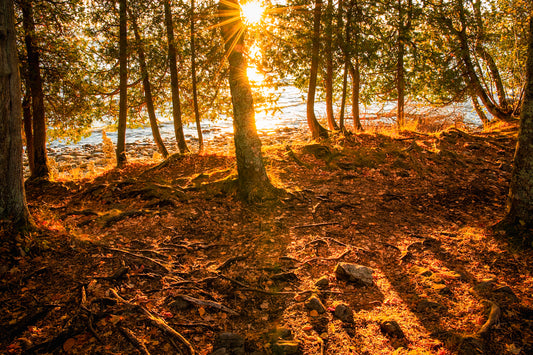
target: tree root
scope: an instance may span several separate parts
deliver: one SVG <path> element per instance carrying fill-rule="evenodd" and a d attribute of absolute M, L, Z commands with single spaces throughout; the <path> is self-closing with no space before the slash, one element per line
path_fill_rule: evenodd
<path fill-rule="evenodd" d="M 115 248 L 102 245 L 100 245 L 104 248 L 108 250 L 118 252 L 148 261 L 154 264 L 163 269 L 166 273 L 170 273 L 171 271 L 169 268 L 160 262 L 156 260 L 146 256 L 130 252 L 130 251 Z"/>
<path fill-rule="evenodd" d="M 240 314 L 235 311 L 219 303 L 213 301 L 205 300 L 198 299 L 190 296 L 184 295 L 178 295 L 175 297 L 178 297 L 188 302 L 196 304 L 202 306 L 210 307 L 213 308 L 218 309 L 227 313 L 234 316 L 238 316 Z"/>
<path fill-rule="evenodd" d="M 498 322 L 501 315 L 501 310 L 499 306 L 495 303 L 491 301 L 489 301 L 491 307 L 487 321 L 482 326 L 475 335 L 477 337 L 482 337 L 487 334 L 492 327 Z"/>
<path fill-rule="evenodd" d="M 158 316 L 153 314 L 149 310 L 142 306 L 133 304 L 121 297 L 115 289 L 111 288 L 109 291 L 118 301 L 127 305 L 128 305 L 142 313 L 152 324 L 167 334 L 172 338 L 177 340 L 186 347 L 186 354 L 190 355 L 194 355 L 196 354 L 194 349 L 187 339 L 182 336 L 182 335 L 167 324 L 163 319 Z M 182 352 L 180 348 L 176 347 L 178 351 Z"/>
<path fill-rule="evenodd" d="M 142 340 L 138 339 L 132 331 L 127 328 L 126 328 L 119 324 L 117 324 L 117 327 L 121 334 L 137 349 L 138 349 L 141 354 L 146 355 L 150 355 L 150 353 Z"/>

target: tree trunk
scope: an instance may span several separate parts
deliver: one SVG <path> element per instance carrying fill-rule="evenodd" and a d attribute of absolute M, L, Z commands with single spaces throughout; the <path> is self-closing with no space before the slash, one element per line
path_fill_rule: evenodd
<path fill-rule="evenodd" d="M 508 229 L 511 227 L 515 230 L 526 230 L 526 232 L 521 234 L 528 246 L 532 247 L 533 239 L 533 233 L 530 232 L 533 228 L 533 16 L 530 16 L 528 56 L 526 67 L 526 87 L 521 112 L 520 123 L 520 127 L 518 135 L 518 141 L 514 158 L 507 209 L 507 213 L 506 217 L 499 225 Z"/>
<path fill-rule="evenodd" d="M 28 84 L 27 76 L 26 79 L 25 91 L 22 102 L 22 110 L 23 124 L 26 141 L 26 152 L 30 171 L 30 175 L 34 175 L 35 166 L 34 165 L 34 155 L 33 132 L 32 123 L 31 100 L 31 93 Z"/>
<path fill-rule="evenodd" d="M 476 51 L 479 56 L 484 60 L 488 67 L 490 72 L 491 78 L 496 88 L 498 99 L 499 105 L 505 110 L 507 110 L 509 105 L 506 96 L 505 90 L 499 71 L 495 62 L 493 58 L 484 47 L 483 43 L 485 40 L 485 34 L 481 11 L 481 0 L 475 0 L 472 4 L 476 21 L 477 27 L 478 37 L 476 41 Z"/>
<path fill-rule="evenodd" d="M 457 0 L 461 28 L 458 32 L 453 26 L 452 20 L 448 18 L 448 27 L 457 38 L 459 43 L 459 51 L 460 59 L 463 63 L 467 77 L 471 86 L 486 108 L 488 112 L 494 116 L 497 119 L 508 122 L 516 122 L 516 118 L 494 103 L 483 87 L 475 71 L 470 54 L 470 50 L 467 33 L 466 17 L 463 5 L 463 0 Z"/>
<path fill-rule="evenodd" d="M 313 36 L 312 41 L 312 55 L 307 102 L 307 120 L 313 139 L 327 138 L 328 134 L 327 130 L 323 127 L 320 124 L 316 118 L 314 110 L 317 77 L 319 61 L 320 37 L 320 28 L 322 0 L 316 0 L 314 11 Z"/>
<path fill-rule="evenodd" d="M 46 142 L 46 124 L 44 102 L 44 98 L 40 68 L 40 62 L 39 53 L 36 47 L 34 35 L 35 33 L 35 26 L 33 14 L 32 1 L 28 0 L 22 0 L 21 5 L 23 17 L 23 25 L 25 36 L 25 42 L 28 60 L 28 81 L 31 93 L 32 115 L 33 143 L 34 149 L 33 154 L 34 168 L 31 179 L 40 178 L 49 179 L 49 170 L 47 161 Z"/>
<path fill-rule="evenodd" d="M 343 80 L 341 98 L 341 103 L 339 115 L 339 129 L 344 132 L 345 128 L 344 119 L 345 112 L 347 89 L 348 65 L 348 58 L 346 44 L 346 40 L 343 36 L 342 31 L 346 26 L 346 34 L 348 34 L 348 21 L 346 21 L 346 25 L 344 27 L 343 14 L 344 4 L 343 0 L 339 0 L 338 6 L 337 23 L 337 36 L 339 41 L 338 46 L 343 50 L 345 61 L 344 59 Z"/>
<path fill-rule="evenodd" d="M 151 129 L 154 140 L 160 152 L 164 158 L 167 158 L 169 154 L 161 137 L 156 117 L 151 89 L 150 79 L 146 64 L 145 55 L 138 25 L 135 16 L 132 16 L 130 11 L 130 15 L 133 27 L 134 34 L 137 44 L 137 50 L 141 72 L 143 80 L 143 86 Z"/>
<path fill-rule="evenodd" d="M 261 151 L 261 142 L 256 131 L 255 116 L 251 87 L 247 75 L 247 63 L 243 52 L 244 48 L 244 28 L 240 17 L 235 19 L 235 11 L 239 6 L 236 0 L 220 0 L 219 9 L 222 19 L 221 31 L 225 45 L 226 54 L 229 64 L 229 80 L 233 111 L 234 140 L 237 164 L 239 191 L 241 196 L 248 201 L 274 198 L 276 191 L 266 174 Z M 230 18 L 236 21 L 224 21 Z"/>
<path fill-rule="evenodd" d="M 350 4 L 350 12 L 352 12 L 355 5 L 355 31 L 353 35 L 354 40 L 352 57 L 350 61 L 350 71 L 352 78 L 352 118 L 354 122 L 354 129 L 358 131 L 362 131 L 363 129 L 360 119 L 359 100 L 360 102 L 360 77 L 359 54 L 359 48 L 360 28 L 359 24 L 361 20 L 361 15 L 359 7 L 357 0 L 352 0 Z M 352 64 L 352 58 L 355 62 L 355 64 Z"/>
<path fill-rule="evenodd" d="M 482 122 L 483 123 L 483 127 L 487 127 L 489 123 L 489 119 L 487 117 L 485 113 L 482 109 L 481 106 L 478 101 L 477 96 L 476 97 L 474 93 L 472 96 L 471 94 L 471 98 L 473 105 L 473 106 L 478 116 Z"/>
<path fill-rule="evenodd" d="M 326 88 L 326 102 L 327 118 L 328 128 L 331 130 L 338 130 L 338 127 L 335 121 L 333 109 L 333 69 L 332 32 L 333 2 L 332 0 L 328 0 L 326 15 L 326 45 L 325 49 L 326 69 L 325 90 Z"/>
<path fill-rule="evenodd" d="M 165 16 L 165 22 L 167 34 L 168 46 L 168 55 L 171 77 L 171 85 L 173 116 L 174 127 L 176 139 L 179 151 L 183 154 L 189 152 L 185 139 L 183 131 L 182 114 L 180 100 L 180 89 L 177 65 L 177 53 L 174 34 L 173 23 L 173 17 L 171 11 L 170 0 L 163 0 Z"/>
<path fill-rule="evenodd" d="M 127 42 L 127 0 L 119 0 L 119 113 L 117 139 L 116 154 L 116 160 L 117 168 L 122 168 L 127 161 L 125 150 L 125 142 L 127 119 L 127 111 L 128 107 L 127 98 L 128 63 Z"/>
<path fill-rule="evenodd" d="M 401 130 L 405 125 L 405 69 L 404 64 L 405 48 L 408 38 L 411 25 L 412 7 L 412 1 L 409 0 L 407 12 L 403 7 L 402 0 L 398 0 L 397 4 L 398 8 L 398 21 L 399 25 L 398 29 L 397 54 L 396 82 L 397 96 L 397 121 L 398 129 Z M 404 16 L 407 15 L 407 18 L 404 23 Z"/>
<path fill-rule="evenodd" d="M 192 84 L 193 106 L 196 125 L 199 143 L 199 147 L 198 150 L 200 154 L 203 150 L 203 137 L 202 133 L 201 124 L 197 94 L 197 84 L 196 61 L 196 56 L 195 33 L 195 5 L 194 0 L 191 0 L 191 10 L 190 37 L 191 57 L 191 74 Z"/>
<path fill-rule="evenodd" d="M 18 64 L 16 41 L 16 34 L 14 24 L 14 9 L 12 0 L 1 0 L 0 5 L 0 220 L 11 221 L 16 229 L 23 230 L 33 228 L 33 223 L 27 207 L 24 190 L 22 161 L 21 112 L 21 95 L 20 91 L 21 85 Z"/>

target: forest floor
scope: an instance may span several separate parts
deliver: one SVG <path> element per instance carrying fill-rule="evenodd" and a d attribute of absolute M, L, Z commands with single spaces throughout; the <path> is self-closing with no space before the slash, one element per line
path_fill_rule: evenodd
<path fill-rule="evenodd" d="M 132 163 L 122 170 L 114 169 L 92 179 L 35 183 L 27 185 L 28 205 L 41 231 L 18 241 L 18 257 L 6 245 L 0 255 L 0 353 L 141 354 L 359 354 L 532 354 L 533 350 L 533 252 L 513 247 L 488 228 L 503 217 L 517 132 L 468 133 L 452 128 L 434 135 L 407 132 L 394 136 L 376 134 L 338 135 L 318 145 L 295 133 L 290 141 L 263 144 L 267 171 L 276 186 L 286 191 L 278 200 L 252 204 L 239 201 L 227 178 L 235 175 L 235 158 L 225 154 L 210 153 L 175 156 L 163 163 Z M 372 269 L 371 284 L 347 281 L 334 272 L 340 262 L 361 265 Z"/>

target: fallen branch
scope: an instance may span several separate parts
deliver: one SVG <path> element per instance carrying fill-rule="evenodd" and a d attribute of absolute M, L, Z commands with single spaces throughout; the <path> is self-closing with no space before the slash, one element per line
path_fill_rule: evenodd
<path fill-rule="evenodd" d="M 289 295 L 295 294 L 298 292 L 273 292 L 258 288 L 252 287 L 232 278 L 229 277 L 220 273 L 216 274 L 221 278 L 236 284 L 242 287 L 244 291 L 250 291 L 268 295 Z"/>

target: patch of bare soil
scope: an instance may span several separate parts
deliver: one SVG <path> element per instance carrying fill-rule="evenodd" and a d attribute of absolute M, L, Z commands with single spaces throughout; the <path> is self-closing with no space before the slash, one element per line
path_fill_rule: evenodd
<path fill-rule="evenodd" d="M 503 216 L 516 133 L 470 134 L 452 128 L 437 135 L 407 133 L 395 138 L 374 133 L 335 137 L 319 144 L 297 140 L 264 147 L 266 166 L 275 185 L 286 191 L 278 200 L 252 205 L 239 201 L 229 182 L 235 171 L 234 158 L 215 154 L 174 156 L 163 165 L 134 164 L 91 180 L 47 183 L 27 186 L 30 209 L 42 231 L 18 243 L 19 257 L 2 250 L 0 309 L 0 352 L 8 354 L 31 353 L 112 354 L 386 354 L 393 353 L 440 354 L 533 354 L 532 251 L 517 250 L 488 229 Z M 340 273 L 341 266 L 363 272 L 363 281 Z"/>

